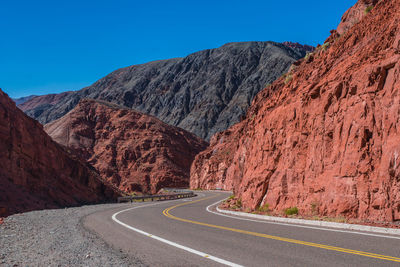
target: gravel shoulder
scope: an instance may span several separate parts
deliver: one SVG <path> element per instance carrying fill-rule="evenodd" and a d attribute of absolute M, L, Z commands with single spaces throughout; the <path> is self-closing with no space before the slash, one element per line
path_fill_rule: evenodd
<path fill-rule="evenodd" d="M 61 209 L 36 211 L 13 215 L 5 218 L 4 223 L 0 225 L 0 266 L 143 266 L 144 264 L 138 259 L 124 253 L 111 247 L 95 234 L 84 227 L 82 222 L 85 217 L 96 212 L 122 207 L 127 204 L 102 204 L 71 208 Z"/>

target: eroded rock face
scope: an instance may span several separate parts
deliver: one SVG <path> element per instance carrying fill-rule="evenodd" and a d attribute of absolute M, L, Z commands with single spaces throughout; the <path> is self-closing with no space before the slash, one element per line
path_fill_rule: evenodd
<path fill-rule="evenodd" d="M 153 117 L 110 103 L 86 99 L 83 99 L 73 110 L 60 119 L 45 125 L 46 132 L 57 142 L 74 150 L 85 158 L 101 175 L 105 179 L 127 192 L 155 193 L 163 187 L 188 187 L 190 166 L 196 154 L 205 149 L 208 144 L 198 137 L 182 129 L 168 125 Z"/>
<path fill-rule="evenodd" d="M 52 141 L 50 137 L 44 132 L 41 124 L 25 115 L 6 94 L 0 90 L 0 217 L 20 212 L 38 209 L 53 208 L 99 202 L 114 199 L 118 194 L 114 189 L 102 181 L 97 173 L 84 163 L 73 157 L 59 145 Z"/>
<path fill-rule="evenodd" d="M 255 95 L 263 88 L 286 72 L 292 63 L 303 57 L 309 48 L 298 45 L 291 47 L 282 44 L 271 42 L 244 42 L 226 44 L 219 48 L 197 52 L 186 57 L 152 62 L 120 69 L 113 72 L 90 86 L 72 94 L 64 97 L 57 103 L 51 106 L 34 108 L 26 111 L 26 113 L 44 124 L 59 118 L 75 107 L 82 98 L 89 98 L 102 100 L 125 106 L 155 116 L 164 122 L 187 130 L 207 140 L 215 133 L 226 129 L 233 124 L 239 121 L 246 111 Z M 35 99 L 24 104 L 26 106 Z"/>
<path fill-rule="evenodd" d="M 383 1 L 378 2 L 372 11 L 340 37 L 331 39 L 331 47 L 321 47 L 287 76 L 275 82 L 257 95 L 243 121 L 226 131 L 213 137 L 209 148 L 197 156 L 191 168 L 191 187 L 234 189 L 235 194 L 242 199 L 243 207 L 253 209 L 267 203 L 276 213 L 290 207 L 298 207 L 300 214 L 317 214 L 327 216 L 344 216 L 364 221 L 389 222 L 400 220 L 400 170 L 399 166 L 400 144 L 400 64 L 400 31 L 398 20 L 400 16 L 400 0 Z"/>
<path fill-rule="evenodd" d="M 355 5 L 345 12 L 345 13 L 342 17 L 341 21 L 337 28 L 337 32 L 340 34 L 344 34 L 345 33 L 355 24 L 361 21 L 363 17 L 369 13 L 379 0 L 359 0 Z"/>

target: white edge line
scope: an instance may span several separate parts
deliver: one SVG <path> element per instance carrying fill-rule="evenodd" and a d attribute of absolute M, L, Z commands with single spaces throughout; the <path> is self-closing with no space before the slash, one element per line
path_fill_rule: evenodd
<path fill-rule="evenodd" d="M 131 226 L 122 222 L 116 218 L 116 216 L 124 212 L 135 209 L 145 207 L 157 205 L 162 203 L 156 203 L 154 204 L 144 205 L 126 209 L 115 213 L 112 215 L 112 219 L 119 224 L 129 229 L 146 236 L 167 244 L 178 248 L 186 251 L 214 261 L 228 266 L 242 267 L 243 266 L 211 255 L 179 244 L 151 234 Z"/>
<path fill-rule="evenodd" d="M 218 204 L 227 199 L 223 199 L 223 200 L 218 201 L 208 206 L 207 206 L 206 210 L 211 213 L 221 216 L 242 220 L 263 223 L 281 225 L 287 226 L 304 228 L 320 230 L 325 231 L 339 232 L 344 233 L 348 233 L 362 235 L 377 237 L 380 237 L 392 239 L 396 239 L 400 240 L 400 237 L 383 235 L 366 233 L 362 232 L 356 232 L 352 231 L 340 230 L 324 228 L 309 226 L 286 223 L 270 221 L 266 221 L 268 219 L 264 218 L 260 218 L 260 220 L 248 219 L 247 218 L 237 217 L 238 215 L 235 214 L 236 212 L 230 211 L 226 211 L 222 210 L 217 207 L 217 212 L 211 211 L 210 208 L 211 207 Z M 234 214 L 237 215 L 236 216 L 232 216 L 224 214 L 220 212 L 228 213 L 229 214 Z M 241 216 L 246 216 L 249 214 L 244 214 L 240 213 Z M 265 220 L 263 221 L 259 221 L 261 220 Z"/>

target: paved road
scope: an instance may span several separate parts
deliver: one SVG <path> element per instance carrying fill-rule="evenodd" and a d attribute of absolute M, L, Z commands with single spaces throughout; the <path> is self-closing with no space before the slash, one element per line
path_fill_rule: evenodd
<path fill-rule="evenodd" d="M 200 192 L 196 198 L 170 201 L 127 204 L 120 208 L 95 213 L 85 218 L 85 226 L 96 232 L 105 240 L 114 247 L 141 259 L 144 263 L 153 266 L 221 266 L 225 265 L 262 266 L 400 266 L 400 238 L 389 238 L 384 235 L 373 236 L 346 232 L 339 232 L 329 228 L 313 229 L 296 225 L 283 225 L 275 223 L 252 221 L 228 217 L 212 213 L 216 208 L 210 205 L 229 196 L 227 192 Z"/>

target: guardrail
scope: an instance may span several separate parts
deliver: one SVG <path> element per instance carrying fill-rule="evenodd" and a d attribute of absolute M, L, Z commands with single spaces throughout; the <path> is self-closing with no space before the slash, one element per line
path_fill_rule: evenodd
<path fill-rule="evenodd" d="M 165 192 L 181 193 L 188 193 L 192 192 L 192 193 L 194 192 L 188 189 L 176 188 L 162 188 L 161 190 Z"/>
<path fill-rule="evenodd" d="M 157 200 L 159 201 L 164 200 L 169 200 L 182 198 L 193 197 L 196 195 L 191 191 L 189 192 L 172 194 L 154 195 L 135 196 L 131 196 L 119 197 L 118 199 L 118 203 L 125 202 L 132 202 L 135 200 L 142 200 L 143 202 L 147 199 L 152 201 Z"/>

